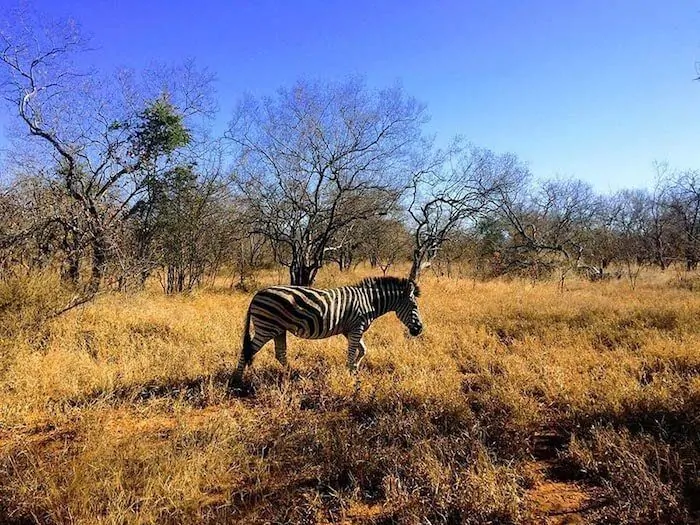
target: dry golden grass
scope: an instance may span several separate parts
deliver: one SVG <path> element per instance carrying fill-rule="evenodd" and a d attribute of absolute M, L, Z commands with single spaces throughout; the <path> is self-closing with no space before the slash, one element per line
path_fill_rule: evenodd
<path fill-rule="evenodd" d="M 525 523 L 558 522 L 554 511 L 577 522 L 689 523 L 700 509 L 700 294 L 670 273 L 646 273 L 634 292 L 624 281 L 598 283 L 570 282 L 566 292 L 559 293 L 555 284 L 514 281 L 477 282 L 426 277 L 420 302 L 427 331 L 418 339 L 409 339 L 393 314 L 377 321 L 365 337 L 369 350 L 356 383 L 345 371 L 345 340 L 306 341 L 290 338 L 291 375 L 276 364 L 271 347 L 264 348 L 246 375 L 253 394 L 243 398 L 229 397 L 225 381 L 237 362 L 244 313 L 251 295 L 219 288 L 182 297 L 166 297 L 154 291 L 128 295 L 112 294 L 43 324 L 38 321 L 57 299 L 56 283 L 45 277 L 0 286 L 0 522 L 77 523 Z M 327 269 L 319 278 L 319 287 L 353 282 L 369 274 L 367 269 L 347 276 Z M 570 492 L 574 508 L 559 500 Z M 275 283 L 278 274 L 268 274 L 260 280 Z"/>

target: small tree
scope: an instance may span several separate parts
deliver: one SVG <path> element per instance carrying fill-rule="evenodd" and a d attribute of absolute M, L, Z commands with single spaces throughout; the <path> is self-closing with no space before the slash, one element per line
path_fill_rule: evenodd
<path fill-rule="evenodd" d="M 377 218 L 364 222 L 357 233 L 359 245 L 357 258 L 367 260 L 372 268 L 379 267 L 385 276 L 389 269 L 398 262 L 411 260 L 411 242 L 412 238 L 403 221 L 391 216 Z"/>
<path fill-rule="evenodd" d="M 648 192 L 640 190 L 624 190 L 615 196 L 615 205 L 617 209 L 613 224 L 615 230 L 617 243 L 616 256 L 624 268 L 626 276 L 632 289 L 636 289 L 636 282 L 644 262 L 650 262 L 647 249 L 650 241 L 648 234 L 651 221 L 651 204 Z"/>
<path fill-rule="evenodd" d="M 218 225 L 217 208 L 214 201 L 216 195 L 217 187 L 214 181 L 200 180 L 191 166 L 179 166 L 168 172 L 164 178 L 163 192 L 156 205 L 157 218 L 159 225 L 156 241 L 160 265 L 164 270 L 164 281 L 163 286 L 166 293 L 178 293 L 190 290 L 201 282 L 206 272 L 214 264 L 214 255 L 211 249 L 215 247 Z"/>

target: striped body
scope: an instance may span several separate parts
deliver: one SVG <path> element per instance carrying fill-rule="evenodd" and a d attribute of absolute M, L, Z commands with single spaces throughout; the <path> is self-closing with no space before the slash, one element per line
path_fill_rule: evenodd
<path fill-rule="evenodd" d="M 286 366 L 286 333 L 289 332 L 298 337 L 309 339 L 320 339 L 342 334 L 348 338 L 348 367 L 353 372 L 366 352 L 362 336 L 375 318 L 394 310 L 400 319 L 409 329 L 413 336 L 421 332 L 422 326 L 415 297 L 418 295 L 418 287 L 410 280 L 390 277 L 366 279 L 356 285 L 325 290 L 299 286 L 274 286 L 258 291 L 252 300 L 247 313 L 242 356 L 231 383 L 240 384 L 245 367 L 264 344 L 271 340 L 275 340 L 275 353 L 278 360 Z"/>
<path fill-rule="evenodd" d="M 250 308 L 255 332 L 264 331 L 272 334 L 283 329 L 298 337 L 309 339 L 320 339 L 344 333 L 351 327 L 372 317 L 372 307 L 366 293 L 361 289 L 354 287 L 346 287 L 328 290 L 322 290 L 298 286 L 276 286 L 262 290 L 256 294 L 251 303 Z"/>

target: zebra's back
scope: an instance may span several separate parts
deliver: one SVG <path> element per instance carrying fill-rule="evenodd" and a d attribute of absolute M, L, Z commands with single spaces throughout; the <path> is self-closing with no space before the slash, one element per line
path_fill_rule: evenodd
<path fill-rule="evenodd" d="M 301 338 L 324 338 L 334 334 L 333 325 L 329 322 L 332 313 L 333 294 L 331 290 L 324 290 L 298 286 L 274 286 L 258 291 L 250 303 L 251 319 L 256 332 L 261 330 L 274 336 L 286 330 Z"/>
<path fill-rule="evenodd" d="M 326 290 L 300 286 L 274 286 L 259 291 L 251 302 L 250 310 L 255 331 L 262 330 L 273 336 L 286 330 L 301 338 L 323 338 L 346 333 L 364 319 L 370 311 L 370 305 L 368 299 L 359 288 L 350 286 Z"/>

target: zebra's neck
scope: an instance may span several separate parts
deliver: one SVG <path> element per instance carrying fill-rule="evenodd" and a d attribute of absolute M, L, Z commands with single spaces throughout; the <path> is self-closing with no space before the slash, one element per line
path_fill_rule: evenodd
<path fill-rule="evenodd" d="M 368 295 L 368 298 L 376 316 L 379 317 L 389 312 L 396 310 L 399 305 L 402 291 L 397 287 L 392 286 L 382 287 L 373 286 L 365 289 Z"/>

